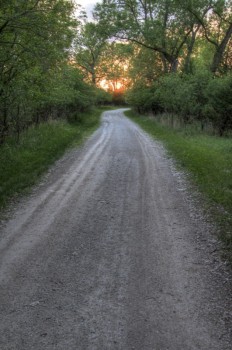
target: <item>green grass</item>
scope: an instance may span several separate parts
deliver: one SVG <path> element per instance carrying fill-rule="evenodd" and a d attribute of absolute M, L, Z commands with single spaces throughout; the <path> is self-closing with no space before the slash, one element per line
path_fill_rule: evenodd
<path fill-rule="evenodd" d="M 0 147 L 0 208 L 4 208 L 11 198 L 17 195 L 25 192 L 40 179 L 41 175 L 47 170 L 52 163 L 64 154 L 65 150 L 70 147 L 79 145 L 90 134 L 99 126 L 101 113 L 111 108 L 106 107 L 96 109 L 88 113 L 77 116 L 75 120 L 71 123 L 64 121 L 52 121 L 48 123 L 41 124 L 37 127 L 30 128 L 26 132 L 22 134 L 18 145 L 13 138 Z"/>
<path fill-rule="evenodd" d="M 190 174 L 190 177 L 204 195 L 205 199 L 205 205 L 217 221 L 219 225 L 221 237 L 227 245 L 232 250 L 232 138 L 222 138 L 189 132 L 191 130 L 174 130 L 169 127 L 161 125 L 154 120 L 148 117 L 142 117 L 131 111 L 127 111 L 126 115 L 133 119 L 137 123 L 147 132 L 157 139 L 163 142 L 170 154 L 176 158 L 178 164 Z"/>

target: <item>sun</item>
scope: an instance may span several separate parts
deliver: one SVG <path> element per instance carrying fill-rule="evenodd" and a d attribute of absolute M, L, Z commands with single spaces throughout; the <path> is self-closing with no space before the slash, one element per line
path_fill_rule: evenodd
<path fill-rule="evenodd" d="M 102 79 L 99 83 L 100 87 L 106 90 L 112 89 L 113 86 L 113 90 L 117 90 L 122 88 L 123 86 L 122 82 L 118 81 L 119 80 L 115 81 L 109 81 L 105 79 Z"/>

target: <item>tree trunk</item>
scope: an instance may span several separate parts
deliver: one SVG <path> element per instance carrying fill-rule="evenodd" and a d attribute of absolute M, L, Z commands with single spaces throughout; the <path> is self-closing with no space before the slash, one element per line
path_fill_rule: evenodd
<path fill-rule="evenodd" d="M 179 62 L 177 58 L 173 58 L 171 62 L 170 63 L 170 73 L 176 73 L 177 71 L 177 67 L 178 69 Z"/>
<path fill-rule="evenodd" d="M 92 75 L 92 84 L 95 85 L 96 85 L 96 81 L 95 72 L 93 72 Z"/>
<path fill-rule="evenodd" d="M 223 55 L 225 51 L 227 45 L 231 37 L 232 33 L 232 23 L 231 23 L 222 41 L 218 46 L 214 55 L 213 60 L 211 65 L 211 69 L 212 73 L 216 73 L 218 69 L 223 58 Z"/>
<path fill-rule="evenodd" d="M 95 65 L 93 62 L 91 65 L 91 81 L 93 85 L 96 85 L 96 76 L 95 69 Z"/>
<path fill-rule="evenodd" d="M 188 45 L 187 46 L 188 52 L 187 50 L 187 55 L 185 61 L 184 68 L 184 72 L 188 74 L 191 73 L 192 73 L 191 62 L 191 57 L 193 52 L 194 44 L 195 46 L 196 36 L 198 31 L 200 27 L 200 25 L 195 29 L 197 30 L 192 30 L 192 34 L 191 39 Z"/>
<path fill-rule="evenodd" d="M 168 73 L 168 63 L 166 59 L 162 53 L 161 52 L 161 57 L 163 68 L 164 73 Z"/>
<path fill-rule="evenodd" d="M 5 139 L 7 135 L 9 127 L 8 124 L 8 111 L 5 103 L 4 102 L 3 113 L 3 117 L 0 133 L 0 144 L 3 144 L 5 141 Z"/>

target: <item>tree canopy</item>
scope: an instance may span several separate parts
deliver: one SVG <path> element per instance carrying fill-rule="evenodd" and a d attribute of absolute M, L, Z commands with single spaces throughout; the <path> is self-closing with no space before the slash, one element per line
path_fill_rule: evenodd
<path fill-rule="evenodd" d="M 4 142 L 5 138 L 13 133 L 19 135 L 22 130 L 34 123 L 51 118 L 70 114 L 89 107 L 95 102 L 98 95 L 97 90 L 87 84 L 84 80 L 83 74 L 73 63 L 73 44 L 80 30 L 82 16 L 76 17 L 77 9 L 74 1 L 68 0 L 2 0 L 0 10 L 0 143 Z"/>

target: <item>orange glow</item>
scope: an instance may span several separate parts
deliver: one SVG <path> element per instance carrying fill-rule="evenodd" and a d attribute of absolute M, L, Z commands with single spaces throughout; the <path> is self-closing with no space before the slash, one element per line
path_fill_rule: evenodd
<path fill-rule="evenodd" d="M 126 83 L 125 79 L 121 80 L 113 80 L 109 81 L 105 79 L 102 79 L 99 83 L 100 87 L 103 89 L 107 91 L 114 91 L 121 90 L 121 91 L 125 90 L 125 83 Z"/>
<path fill-rule="evenodd" d="M 109 86 L 109 85 L 107 81 L 108 80 L 102 79 L 99 83 L 99 84 L 102 89 L 108 90 Z"/>
<path fill-rule="evenodd" d="M 123 84 L 119 81 L 118 80 L 115 84 L 115 86 L 116 90 L 121 89 L 123 86 Z"/>

